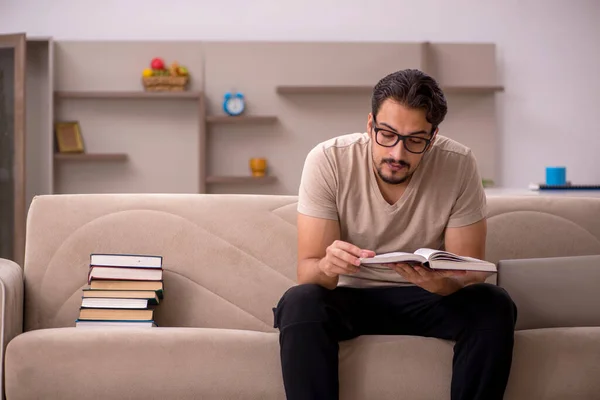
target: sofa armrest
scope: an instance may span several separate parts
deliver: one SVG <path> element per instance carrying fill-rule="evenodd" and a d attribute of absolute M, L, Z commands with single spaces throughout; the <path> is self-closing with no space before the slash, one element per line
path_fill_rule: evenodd
<path fill-rule="evenodd" d="M 0 348 L 0 396 L 4 393 L 3 387 L 4 365 L 4 359 L 6 346 L 12 339 L 23 331 L 23 311 L 24 289 L 23 272 L 21 267 L 14 262 L 6 259 L 0 258 L 0 338 L 2 346 Z"/>
<path fill-rule="evenodd" d="M 575 256 L 505 260 L 501 260 L 498 265 L 498 285 L 507 290 L 517 307 L 517 330 L 562 327 L 600 326 L 600 259 L 600 255 L 589 255 L 587 256 Z"/>

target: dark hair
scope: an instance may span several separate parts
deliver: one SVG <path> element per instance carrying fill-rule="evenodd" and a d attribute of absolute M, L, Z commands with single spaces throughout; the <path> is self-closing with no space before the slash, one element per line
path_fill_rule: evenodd
<path fill-rule="evenodd" d="M 416 69 L 405 69 L 389 74 L 378 82 L 373 89 L 372 102 L 372 113 L 375 118 L 382 103 L 387 99 L 392 99 L 400 104 L 410 108 L 425 108 L 427 121 L 433 125 L 433 129 L 436 129 L 445 118 L 447 111 L 447 106 L 444 94 L 434 79 L 421 71 Z"/>

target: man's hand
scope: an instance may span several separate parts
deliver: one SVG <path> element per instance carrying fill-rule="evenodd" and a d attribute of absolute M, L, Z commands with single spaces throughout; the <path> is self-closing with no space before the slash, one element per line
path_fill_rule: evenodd
<path fill-rule="evenodd" d="M 419 265 L 412 265 L 404 263 L 394 263 L 392 264 L 385 264 L 392 268 L 406 280 L 430 292 L 442 295 L 448 295 L 453 293 L 463 287 L 460 281 L 452 279 L 466 275 L 466 271 L 446 270 L 443 271 L 435 270 Z"/>
<path fill-rule="evenodd" d="M 320 260 L 318 264 L 320 270 L 329 277 L 334 277 L 343 274 L 353 274 L 358 272 L 360 263 L 359 258 L 370 257 L 376 256 L 374 251 L 362 249 L 349 243 L 340 240 L 336 240 L 326 248 L 326 256 Z"/>

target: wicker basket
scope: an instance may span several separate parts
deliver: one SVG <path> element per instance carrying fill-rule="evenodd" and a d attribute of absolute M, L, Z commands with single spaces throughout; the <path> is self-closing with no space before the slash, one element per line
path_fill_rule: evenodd
<path fill-rule="evenodd" d="M 144 87 L 146 91 L 185 91 L 187 85 L 189 81 L 189 76 L 153 76 L 149 77 L 142 77 Z"/>

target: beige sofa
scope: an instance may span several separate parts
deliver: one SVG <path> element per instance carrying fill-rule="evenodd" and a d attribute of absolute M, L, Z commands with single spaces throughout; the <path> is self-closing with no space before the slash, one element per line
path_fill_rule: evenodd
<path fill-rule="evenodd" d="M 261 399 L 285 399 L 279 360 L 278 332 L 273 327 L 272 308 L 286 289 L 295 284 L 296 240 L 296 197 L 286 196 L 121 194 L 44 196 L 35 198 L 28 215 L 25 269 L 7 260 L 0 261 L 0 275 L 4 392 L 9 400 L 26 399 Z M 346 399 L 449 399 L 453 343 L 430 338 L 373 336 L 342 343 L 340 353 L 341 398 Z M 489 197 L 489 260 L 600 254 L 600 199 L 581 198 Z M 600 399 L 600 327 L 537 328 L 517 331 L 512 373 L 505 399 Z M 159 254 L 165 257 L 165 298 L 157 310 L 158 328 L 123 328 L 94 329 L 74 328 L 91 252 Z"/>

